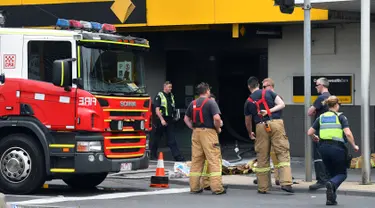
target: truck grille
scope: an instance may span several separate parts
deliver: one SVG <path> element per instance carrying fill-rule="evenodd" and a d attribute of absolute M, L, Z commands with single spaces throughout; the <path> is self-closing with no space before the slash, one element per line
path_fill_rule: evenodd
<path fill-rule="evenodd" d="M 119 134 L 109 134 L 105 135 L 104 148 L 105 155 L 109 158 L 115 159 L 128 158 L 138 158 L 143 156 L 145 152 L 146 144 L 146 135 L 132 134 L 127 134 L 121 133 Z"/>

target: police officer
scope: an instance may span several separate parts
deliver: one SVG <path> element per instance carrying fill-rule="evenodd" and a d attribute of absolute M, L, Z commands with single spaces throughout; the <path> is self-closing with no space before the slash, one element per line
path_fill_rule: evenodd
<path fill-rule="evenodd" d="M 255 140 L 255 150 L 257 154 L 257 167 L 252 169 L 257 174 L 258 182 L 258 192 L 263 194 L 269 191 L 270 185 L 270 147 L 273 146 L 277 158 L 279 162 L 278 166 L 280 173 L 280 179 L 281 189 L 288 192 L 293 192 L 292 185 L 292 179 L 290 163 L 289 142 L 285 132 L 284 124 L 281 118 L 281 111 L 285 106 L 283 100 L 275 93 L 269 90 L 259 90 L 259 80 L 255 77 L 250 77 L 247 83 L 251 94 L 246 101 L 244 106 L 245 122 L 250 138 Z M 256 138 L 252 128 L 252 120 L 253 118 L 256 125 Z"/>
<path fill-rule="evenodd" d="M 175 111 L 175 103 L 174 96 L 171 91 L 172 91 L 172 86 L 171 82 L 167 81 L 164 83 L 164 87 L 163 91 L 158 93 L 154 101 L 155 113 L 157 116 L 155 129 L 153 141 L 151 147 L 151 156 L 153 159 L 157 159 L 157 153 L 158 145 L 159 141 L 163 134 L 163 133 L 167 133 L 167 144 L 171 151 L 172 155 L 176 161 L 185 161 L 184 157 L 180 153 L 175 137 L 174 121 Z"/>
<path fill-rule="evenodd" d="M 329 90 L 328 92 L 329 83 L 327 79 L 323 77 L 320 77 L 316 82 L 316 86 L 315 86 L 318 93 L 320 94 L 314 102 L 312 106 L 308 109 L 308 113 L 307 111 L 308 116 L 314 117 L 314 121 L 315 120 L 322 114 L 328 111 L 328 107 L 322 103 L 330 96 Z M 316 190 L 325 187 L 325 185 L 329 177 L 329 174 L 326 169 L 322 160 L 321 156 L 319 152 L 319 143 L 313 143 L 313 152 L 314 166 L 317 183 L 314 184 L 310 186 L 309 187 L 310 190 Z"/>
<path fill-rule="evenodd" d="M 332 178 L 328 180 L 328 181 L 325 185 L 327 189 L 326 194 L 326 205 L 337 205 L 336 197 L 337 199 L 336 191 L 340 185 L 347 177 L 347 169 L 350 163 L 350 157 L 348 157 L 348 152 L 345 143 L 349 142 L 355 151 L 359 151 L 359 147 L 356 144 L 352 133 L 349 127 L 348 120 L 342 113 L 338 113 L 340 106 L 340 102 L 336 96 L 330 96 L 325 102 L 330 110 L 322 114 L 316 119 L 312 126 L 308 131 L 308 135 L 313 137 L 313 139 L 316 143 L 320 142 L 319 150 L 326 168 Z M 319 136 L 314 133 L 319 132 Z"/>
<path fill-rule="evenodd" d="M 226 188 L 222 184 L 222 171 L 221 152 L 218 135 L 221 131 L 221 123 L 220 110 L 216 102 L 209 98 L 210 96 L 210 86 L 206 83 L 201 83 L 197 86 L 197 90 L 200 97 L 191 102 L 186 111 L 184 119 L 185 122 L 188 127 L 193 130 L 192 137 L 192 159 L 190 173 L 190 185 L 191 193 L 201 193 L 203 189 L 200 182 L 205 161 L 207 159 L 208 168 L 207 172 L 209 173 L 210 188 L 213 194 L 226 194 Z"/>

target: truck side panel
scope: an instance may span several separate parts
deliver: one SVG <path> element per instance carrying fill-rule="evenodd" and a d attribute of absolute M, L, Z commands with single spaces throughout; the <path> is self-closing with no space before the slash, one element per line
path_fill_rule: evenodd
<path fill-rule="evenodd" d="M 7 78 L 18 78 L 22 77 L 24 78 L 22 73 L 23 63 L 22 57 L 23 41 L 23 35 L 19 35 L 15 34 L 6 35 L 0 34 L 1 35 L 0 54 L 0 64 L 1 71 L 5 74 Z"/>

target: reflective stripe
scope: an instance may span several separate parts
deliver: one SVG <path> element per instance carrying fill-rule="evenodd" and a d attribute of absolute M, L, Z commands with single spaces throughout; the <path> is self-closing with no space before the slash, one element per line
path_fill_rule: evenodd
<path fill-rule="evenodd" d="M 196 172 L 190 172 L 189 174 L 189 178 L 190 177 L 194 176 L 192 177 L 198 177 L 202 176 L 202 173 Z"/>
<path fill-rule="evenodd" d="M 70 103 L 70 97 L 62 96 L 59 97 L 59 102 L 62 103 Z"/>
<path fill-rule="evenodd" d="M 219 162 L 220 166 L 220 170 L 219 172 L 215 172 L 207 173 L 208 167 L 208 162 L 206 159 L 204 165 L 203 170 L 200 176 L 208 177 L 212 177 L 221 176 L 222 174 L 222 161 L 221 158 Z M 196 176 L 195 174 L 194 176 Z"/>
<path fill-rule="evenodd" d="M 45 100 L 45 94 L 37 93 L 34 94 L 34 99 L 37 100 Z"/>
<path fill-rule="evenodd" d="M 345 140 L 342 138 L 337 138 L 333 137 L 332 140 L 341 142 L 345 143 Z"/>
<path fill-rule="evenodd" d="M 322 129 L 335 129 L 343 127 L 340 125 L 342 124 L 327 124 L 323 125 L 319 128 Z"/>
<path fill-rule="evenodd" d="M 290 166 L 290 162 L 279 162 L 279 164 L 274 167 L 280 168 L 283 167 L 289 167 Z"/>
<path fill-rule="evenodd" d="M 213 172 L 209 174 L 209 177 L 221 176 L 222 174 L 222 172 Z"/>
<path fill-rule="evenodd" d="M 207 174 L 208 165 L 208 161 L 206 160 L 205 159 L 204 167 L 202 172 L 202 176 L 209 176 L 209 174 Z"/>
<path fill-rule="evenodd" d="M 257 173 L 262 173 L 271 171 L 271 168 L 270 167 L 267 167 L 263 168 L 253 168 L 253 171 Z"/>

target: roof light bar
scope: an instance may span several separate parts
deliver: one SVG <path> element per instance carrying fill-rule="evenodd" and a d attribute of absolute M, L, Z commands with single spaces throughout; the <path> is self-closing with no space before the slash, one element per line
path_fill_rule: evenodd
<path fill-rule="evenodd" d="M 83 27 L 81 23 L 79 21 L 75 20 L 58 19 L 56 23 L 56 26 L 61 28 L 62 29 L 82 29 Z"/>
<path fill-rule="evenodd" d="M 90 22 L 92 29 L 93 30 L 97 32 L 99 32 L 102 28 L 102 24 L 95 22 Z"/>
<path fill-rule="evenodd" d="M 108 24 L 103 24 L 102 27 L 102 31 L 105 33 L 115 33 L 116 31 L 116 27 L 114 25 Z"/>
<path fill-rule="evenodd" d="M 90 31 L 92 30 L 92 26 L 90 22 L 84 21 L 80 21 L 80 25 L 81 24 L 83 29 Z"/>
<path fill-rule="evenodd" d="M 75 20 L 69 20 L 70 26 L 70 28 L 77 29 L 83 29 L 83 27 L 81 23 L 79 21 Z"/>
<path fill-rule="evenodd" d="M 63 19 L 58 19 L 56 23 L 56 26 L 61 28 L 64 29 L 68 29 L 70 26 L 69 20 Z"/>

